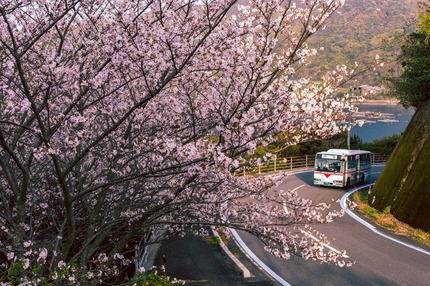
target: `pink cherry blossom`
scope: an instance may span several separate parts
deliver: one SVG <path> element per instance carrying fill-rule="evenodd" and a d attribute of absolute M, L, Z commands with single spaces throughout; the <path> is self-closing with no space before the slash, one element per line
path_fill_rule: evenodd
<path fill-rule="evenodd" d="M 72 263 L 72 257 L 77 259 L 76 270 L 99 266 L 91 276 L 99 279 L 121 251 L 144 247 L 173 236 L 182 235 L 193 227 L 201 228 L 210 225 L 227 225 L 253 233 L 265 241 L 270 252 L 285 259 L 295 254 L 325 262 L 343 263 L 338 255 L 321 251 L 321 244 L 306 238 L 309 233 L 323 241 L 322 234 L 316 233 L 309 224 L 331 222 L 343 213 L 328 210 L 328 205 L 316 205 L 288 190 L 282 190 L 273 195 L 266 192 L 279 182 L 274 178 L 245 178 L 234 175 L 243 165 L 242 156 L 253 153 L 259 145 L 273 142 L 281 131 L 290 134 L 286 146 L 316 137 L 324 137 L 342 131 L 343 109 L 354 109 L 349 100 L 336 95 L 337 87 L 354 74 L 342 64 L 319 80 L 295 77 L 295 71 L 306 66 L 317 51 L 305 42 L 327 24 L 329 16 L 344 3 L 339 0 L 304 0 L 300 2 L 273 0 L 234 1 L 228 0 L 156 0 L 152 1 L 104 0 L 25 1 L 0 0 L 0 215 L 2 251 L 11 259 L 24 257 L 23 247 L 33 247 L 31 263 L 43 264 L 50 272 L 60 263 Z M 254 163 L 262 165 L 271 156 L 267 156 Z M 284 202 L 291 211 L 287 216 L 282 207 Z M 75 284 L 79 276 L 69 276 Z"/>

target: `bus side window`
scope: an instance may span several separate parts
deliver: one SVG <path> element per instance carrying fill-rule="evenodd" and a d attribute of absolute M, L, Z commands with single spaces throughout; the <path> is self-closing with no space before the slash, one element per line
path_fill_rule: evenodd
<path fill-rule="evenodd" d="M 363 154 L 365 155 L 361 155 L 360 160 L 360 167 L 366 167 L 370 166 L 370 154 Z"/>
<path fill-rule="evenodd" d="M 352 156 L 348 156 L 348 169 L 356 168 L 356 161 L 354 157 Z"/>

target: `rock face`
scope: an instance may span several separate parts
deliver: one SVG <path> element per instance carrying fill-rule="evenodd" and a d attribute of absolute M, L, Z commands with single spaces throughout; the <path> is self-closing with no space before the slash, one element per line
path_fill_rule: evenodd
<path fill-rule="evenodd" d="M 392 214 L 398 219 L 416 228 L 420 228 L 430 232 L 430 100 L 421 103 L 406 129 L 400 141 L 397 145 L 379 178 L 369 197 L 369 203 L 378 210 L 382 211 L 389 207 Z"/>

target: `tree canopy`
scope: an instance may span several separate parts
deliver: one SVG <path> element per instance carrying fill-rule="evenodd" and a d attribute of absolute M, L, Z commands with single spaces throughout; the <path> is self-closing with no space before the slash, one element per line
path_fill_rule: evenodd
<path fill-rule="evenodd" d="M 392 92 L 397 95 L 404 106 L 416 106 L 416 111 L 400 139 L 369 196 L 369 204 L 382 211 L 388 207 L 393 215 L 400 220 L 418 228 L 428 231 L 430 230 L 430 218 L 427 214 L 430 207 L 430 191 L 428 187 L 430 183 L 430 172 L 428 163 L 430 159 L 430 68 L 430 47 L 427 40 L 428 33 L 427 29 L 428 25 L 429 9 L 424 4 L 425 9 L 419 20 L 415 30 L 405 35 L 400 53 L 399 60 L 403 68 L 400 76 L 392 78 Z"/>
<path fill-rule="evenodd" d="M 324 75 L 318 83 L 311 83 L 307 79 L 293 76 L 298 68 L 307 64 L 317 50 L 307 45 L 307 40 L 325 25 L 330 15 L 344 3 L 340 0 L 307 0 L 299 2 L 279 0 L 252 0 L 247 5 L 225 0 L 153 0 L 149 1 L 103 0 L 0 0 L 0 279 L 11 284 L 26 283 L 36 285 L 51 283 L 99 281 L 116 274 L 127 260 L 123 255 L 144 250 L 147 245 L 190 231 L 203 236 L 208 225 L 224 225 L 245 230 L 259 237 L 273 254 L 287 259 L 291 254 L 344 266 L 343 253 L 324 252 L 322 246 L 325 236 L 313 230 L 308 224 L 315 222 L 329 222 L 341 213 L 337 211 L 324 212 L 330 205 L 323 203 L 316 205 L 285 189 L 268 197 L 267 190 L 276 184 L 276 178 L 243 178 L 233 175 L 240 166 L 243 155 L 254 152 L 257 146 L 271 143 L 281 131 L 289 134 L 286 145 L 315 136 L 325 136 L 339 132 L 344 110 L 352 108 L 348 100 L 334 96 L 337 85 L 353 74 L 344 64 Z M 320 238 L 320 243 L 310 239 L 310 233 Z M 270 155 L 253 162 L 261 165 Z M 294 211 L 285 214 L 284 205 Z"/>
<path fill-rule="evenodd" d="M 342 8 L 337 10 L 333 16 L 330 23 L 326 28 L 311 39 L 311 42 L 323 49 L 302 73 L 305 75 L 312 75 L 325 72 L 330 69 L 339 62 L 356 62 L 361 65 L 372 61 L 377 54 L 386 59 L 389 54 L 397 50 L 399 46 L 386 47 L 385 43 L 391 41 L 397 33 L 402 33 L 405 22 L 415 17 L 416 5 L 416 0 L 363 1 L 361 0 L 348 0 Z M 382 75 L 391 68 L 391 65 L 387 64 L 374 73 L 371 72 L 362 74 L 354 78 L 357 85 L 381 85 Z"/>
<path fill-rule="evenodd" d="M 415 106 L 413 107 L 418 107 L 422 102 L 430 99 L 430 45 L 428 39 L 430 32 L 430 28 L 429 23 L 430 13 L 427 9 L 419 18 L 418 24 L 416 30 L 404 36 L 404 41 L 402 42 L 400 54 L 398 60 L 402 67 L 401 73 L 399 76 L 390 78 L 392 93 L 397 96 L 404 107 Z"/>

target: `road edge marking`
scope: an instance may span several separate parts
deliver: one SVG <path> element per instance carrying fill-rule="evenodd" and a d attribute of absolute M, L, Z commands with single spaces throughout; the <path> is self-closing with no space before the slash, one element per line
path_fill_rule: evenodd
<path fill-rule="evenodd" d="M 269 275 L 284 286 L 291 286 L 291 284 L 290 284 L 281 277 L 270 268 L 253 253 L 253 252 L 245 243 L 235 229 L 229 228 L 229 229 L 237 243 L 239 244 L 242 249 L 248 256 L 251 259 L 262 269 Z M 283 202 L 284 210 L 288 215 L 288 210 L 286 209 L 285 202 Z M 293 189 L 293 192 L 294 191 L 306 185 L 304 184 Z M 304 171 L 307 172 L 309 171 Z"/>
<path fill-rule="evenodd" d="M 342 252 L 325 243 L 322 243 L 323 246 L 333 251 L 338 254 L 342 254 Z M 283 207 L 286 214 L 287 216 L 289 213 L 289 212 L 287 208 L 286 203 L 287 202 L 283 201 Z M 309 237 L 318 242 L 321 243 L 321 242 L 319 239 L 312 235 L 309 235 Z M 292 191 L 295 191 L 300 188 L 306 185 L 304 184 L 293 189 Z M 344 253 L 343 253 L 342 257 L 347 258 L 349 258 L 349 256 Z"/>
<path fill-rule="evenodd" d="M 404 242 L 403 242 L 383 233 L 376 229 L 376 227 L 365 221 L 359 217 L 346 207 L 346 199 L 353 193 L 361 189 L 375 184 L 373 183 L 358 187 L 344 194 L 341 199 L 340 204 L 343 210 L 347 213 L 354 219 L 365 226 L 371 230 L 375 233 L 392 241 L 412 249 L 427 255 L 430 255 L 430 252 L 423 249 Z"/>
<path fill-rule="evenodd" d="M 254 262 L 258 264 L 258 266 L 262 268 L 268 274 L 272 277 L 282 285 L 287 286 L 293 286 L 290 284 L 277 274 L 262 261 L 256 256 L 253 252 L 245 243 L 235 229 L 230 229 L 230 230 L 236 241 L 248 255 Z"/>

